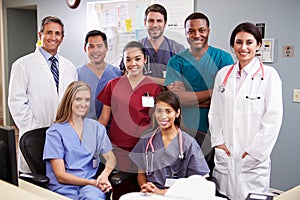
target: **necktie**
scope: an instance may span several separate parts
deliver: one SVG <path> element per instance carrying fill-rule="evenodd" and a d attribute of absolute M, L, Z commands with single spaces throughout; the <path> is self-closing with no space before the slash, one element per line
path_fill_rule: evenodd
<path fill-rule="evenodd" d="M 57 65 L 58 60 L 57 62 L 57 59 L 53 56 L 48 59 L 52 62 L 51 65 L 51 71 L 52 73 L 56 84 L 57 90 L 58 92 L 59 80 L 59 73 Z"/>

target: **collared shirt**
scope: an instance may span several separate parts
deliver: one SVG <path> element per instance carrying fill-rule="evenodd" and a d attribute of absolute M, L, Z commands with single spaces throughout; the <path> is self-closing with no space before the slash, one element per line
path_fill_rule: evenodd
<path fill-rule="evenodd" d="M 236 74 L 236 96 L 238 93 L 240 88 L 244 82 L 248 74 L 246 70 L 244 69 L 240 70 L 242 71 L 237 71 Z"/>
<path fill-rule="evenodd" d="M 49 60 L 49 58 L 50 58 L 53 56 L 42 48 L 40 46 L 39 50 L 44 57 L 48 64 L 49 68 L 51 67 L 52 61 Z M 59 69 L 59 63 L 58 54 L 57 54 L 54 56 L 57 60 L 57 66 Z"/>
<path fill-rule="evenodd" d="M 237 95 L 247 76 L 254 65 L 255 62 L 252 61 L 256 59 L 253 59 L 250 63 L 245 66 L 241 71 L 237 71 L 236 76 L 236 95 Z"/>

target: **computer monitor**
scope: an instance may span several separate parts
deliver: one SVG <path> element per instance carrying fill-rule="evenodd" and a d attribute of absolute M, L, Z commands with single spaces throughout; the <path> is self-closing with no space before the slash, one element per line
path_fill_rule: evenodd
<path fill-rule="evenodd" d="M 0 179 L 1 179 L 5 181 L 18 186 L 18 178 L 17 165 L 16 152 L 15 131 L 13 128 L 8 127 L 0 126 Z"/>

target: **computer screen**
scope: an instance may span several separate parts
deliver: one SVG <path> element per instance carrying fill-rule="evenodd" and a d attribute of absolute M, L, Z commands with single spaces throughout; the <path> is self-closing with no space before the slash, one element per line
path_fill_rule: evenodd
<path fill-rule="evenodd" d="M 8 127 L 0 126 L 0 179 L 1 179 L 5 181 L 18 186 L 18 177 L 17 166 L 16 151 L 15 132 L 13 128 Z"/>

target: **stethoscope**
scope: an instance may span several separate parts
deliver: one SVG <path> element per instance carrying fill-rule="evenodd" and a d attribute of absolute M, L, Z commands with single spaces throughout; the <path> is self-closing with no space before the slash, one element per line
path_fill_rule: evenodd
<path fill-rule="evenodd" d="M 151 74 L 152 72 L 150 62 L 150 54 L 148 50 L 148 48 L 146 48 L 146 42 L 148 39 L 148 35 L 144 40 L 143 47 L 144 45 L 146 53 L 147 61 L 147 62 L 144 69 L 145 69 L 145 74 L 148 75 L 146 74 Z M 172 48 L 168 38 L 167 37 L 163 37 L 165 38 L 168 45 L 170 56 L 170 58 L 174 56 L 174 53 L 172 52 Z"/>
<path fill-rule="evenodd" d="M 159 126 L 153 133 L 150 138 L 146 146 L 145 150 L 146 168 L 146 175 L 151 175 L 151 174 L 154 170 L 153 166 L 154 160 L 154 154 L 155 150 L 153 144 L 153 139 L 156 134 L 160 129 Z M 177 128 L 178 134 L 179 145 L 180 151 L 178 157 L 178 158 L 183 160 L 184 158 L 183 144 L 182 133 L 180 128 Z M 148 152 L 149 148 L 150 146 L 151 148 L 151 152 Z M 149 159 L 149 153 L 151 153 L 151 157 Z"/>
<path fill-rule="evenodd" d="M 260 97 L 256 95 L 252 94 L 255 92 L 253 91 L 258 91 L 261 84 L 261 81 L 264 80 L 264 70 L 262 62 L 260 62 L 260 66 L 258 70 L 253 74 L 251 78 L 252 82 L 251 91 L 250 89 L 250 94 L 245 97 L 248 99 L 253 100 L 260 99 Z M 229 68 L 229 69 L 221 85 L 220 84 L 217 90 L 221 93 L 224 93 L 225 91 L 225 87 L 229 77 L 232 72 L 233 69 L 236 63 Z M 259 85 L 255 84 L 257 85 L 254 87 L 252 86 L 254 85 L 253 83 L 254 77 L 259 73 L 257 72 L 261 71 L 262 75 L 260 79 L 261 80 Z"/>

